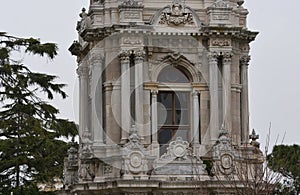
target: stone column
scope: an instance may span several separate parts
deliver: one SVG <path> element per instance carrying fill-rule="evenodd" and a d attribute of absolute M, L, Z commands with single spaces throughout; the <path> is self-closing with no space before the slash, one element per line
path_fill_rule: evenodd
<path fill-rule="evenodd" d="M 232 130 L 232 119 L 231 114 L 232 116 L 231 109 L 231 59 L 232 57 L 231 52 L 225 52 L 227 53 L 223 54 L 223 111 L 224 123 L 224 127 L 227 131 L 231 132 Z"/>
<path fill-rule="evenodd" d="M 211 143 L 216 143 L 214 142 L 218 139 L 219 131 L 219 114 L 218 91 L 218 59 L 219 55 L 215 52 L 211 52 L 208 56 L 209 62 L 209 81 L 210 101 L 210 139 Z"/>
<path fill-rule="evenodd" d="M 158 128 L 157 111 L 157 97 L 158 91 L 156 90 L 152 90 L 151 93 L 151 121 L 152 137 L 152 143 L 154 144 L 158 144 L 158 137 L 157 132 Z"/>
<path fill-rule="evenodd" d="M 102 92 L 102 82 L 101 78 L 102 68 L 102 61 L 104 57 L 100 50 L 95 50 L 92 56 L 91 62 L 93 66 L 92 75 L 91 98 L 92 96 L 92 128 L 94 137 L 94 141 L 93 145 L 95 146 L 99 146 L 103 145 L 103 120 L 102 111 L 103 107 Z"/>
<path fill-rule="evenodd" d="M 249 111 L 248 92 L 248 67 L 250 59 L 250 56 L 248 55 L 243 55 L 240 60 L 241 76 L 242 91 L 241 92 L 241 112 L 242 110 L 241 117 L 242 127 L 241 138 L 242 143 L 246 143 L 248 142 L 249 128 Z"/>
<path fill-rule="evenodd" d="M 158 121 L 157 104 L 157 97 L 158 91 L 156 90 L 151 90 L 151 127 L 152 135 L 151 152 L 150 150 L 151 155 L 156 156 L 158 159 L 160 151 L 159 153 L 158 133 Z"/>
<path fill-rule="evenodd" d="M 124 51 L 120 54 L 121 68 L 121 117 L 121 132 L 122 130 L 121 137 L 121 144 L 122 144 L 126 143 L 128 138 L 128 134 L 130 130 L 131 124 L 130 125 L 131 118 L 130 105 L 130 55 L 131 55 L 130 51 Z"/>
<path fill-rule="evenodd" d="M 134 51 L 135 57 L 135 82 L 135 124 L 137 129 L 138 135 L 140 135 L 142 141 L 145 135 L 145 132 L 143 132 L 144 128 L 143 127 L 143 118 L 144 114 L 143 109 L 144 104 L 143 99 L 143 67 L 144 55 L 144 51 L 142 50 L 136 50 L 138 51 Z"/>
<path fill-rule="evenodd" d="M 82 65 L 78 67 L 77 72 L 77 73 L 79 77 L 79 100 L 80 104 L 79 109 L 79 133 L 80 139 L 82 139 L 83 133 L 86 130 L 88 130 L 88 110 L 87 112 L 88 106 L 88 67 L 82 66 Z"/>
<path fill-rule="evenodd" d="M 199 134 L 200 136 L 199 128 L 200 130 L 199 123 L 199 116 L 200 118 L 199 111 L 199 91 L 194 91 L 192 94 L 192 100 L 193 98 L 192 105 L 193 110 L 192 119 L 192 132 L 193 138 L 192 136 L 193 144 L 195 145 L 199 145 Z"/>

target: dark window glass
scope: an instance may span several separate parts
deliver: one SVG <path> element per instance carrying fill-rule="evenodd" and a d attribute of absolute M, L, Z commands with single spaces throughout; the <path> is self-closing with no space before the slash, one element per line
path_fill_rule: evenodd
<path fill-rule="evenodd" d="M 176 139 L 176 137 L 181 137 L 183 140 L 188 141 L 189 119 L 188 109 L 189 105 L 188 96 L 189 98 L 189 92 L 167 92 L 163 91 L 163 92 L 158 93 L 158 122 L 159 126 L 158 139 L 160 146 L 160 154 L 165 154 L 167 146 L 169 142 Z"/>
<path fill-rule="evenodd" d="M 158 81 L 160 82 L 173 83 L 188 83 L 190 82 L 188 78 L 183 72 L 176 68 L 172 66 L 167 66 L 161 71 L 158 77 Z"/>

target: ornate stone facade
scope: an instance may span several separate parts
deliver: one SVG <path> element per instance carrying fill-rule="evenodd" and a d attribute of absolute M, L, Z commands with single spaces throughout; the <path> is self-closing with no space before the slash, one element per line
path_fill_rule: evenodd
<path fill-rule="evenodd" d="M 226 194 L 235 190 L 229 186 L 226 190 L 221 182 L 229 175 L 235 175 L 237 165 L 248 159 L 261 159 L 261 153 L 257 151 L 258 144 L 256 134 L 252 134 L 250 145 L 249 135 L 248 80 L 249 46 L 258 33 L 247 30 L 246 23 L 247 10 L 242 6 L 243 2 L 234 0 L 163 0 L 159 1 L 145 0 L 103 0 L 99 1 L 91 0 L 89 10 L 83 9 L 77 27 L 79 38 L 70 48 L 71 53 L 77 56 L 80 94 L 79 101 L 79 150 L 71 147 L 65 163 L 65 186 L 61 194 L 86 195 L 84 194 L 125 195 L 208 194 L 212 192 Z"/>

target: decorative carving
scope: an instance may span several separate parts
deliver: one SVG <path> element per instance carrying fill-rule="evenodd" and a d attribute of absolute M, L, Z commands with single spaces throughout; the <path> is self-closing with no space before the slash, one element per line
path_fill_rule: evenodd
<path fill-rule="evenodd" d="M 123 0 L 120 6 L 118 7 L 127 8 L 140 8 L 144 6 L 141 4 L 142 3 L 136 0 Z"/>
<path fill-rule="evenodd" d="M 217 63 L 218 59 L 220 56 L 217 52 L 213 51 L 215 52 L 210 52 L 207 56 L 210 63 Z"/>
<path fill-rule="evenodd" d="M 211 40 L 211 46 L 224 47 L 232 46 L 231 45 L 231 40 L 229 39 L 213 39 L 215 40 Z"/>
<path fill-rule="evenodd" d="M 213 4 L 212 7 L 217 8 L 230 8 L 231 7 L 229 2 L 225 0 L 219 0 Z"/>
<path fill-rule="evenodd" d="M 82 18 L 77 24 L 77 29 L 76 27 L 77 31 L 79 31 L 80 32 L 91 26 L 91 19 L 86 12 L 86 9 L 84 8 L 83 7 L 82 11 L 83 12 L 78 15 Z"/>
<path fill-rule="evenodd" d="M 231 63 L 232 57 L 232 53 L 230 52 L 225 52 L 222 54 L 224 63 Z"/>
<path fill-rule="evenodd" d="M 137 12 L 128 11 L 124 12 L 124 19 L 130 20 L 133 19 L 140 19 L 140 13 L 138 12 Z"/>
<path fill-rule="evenodd" d="M 212 18 L 213 16 L 213 20 L 229 20 L 229 15 L 227 14 L 221 14 L 223 15 L 217 14 L 213 14 Z"/>
<path fill-rule="evenodd" d="M 81 149 L 80 156 L 82 159 L 91 158 L 93 157 L 92 144 L 93 142 L 91 140 L 91 134 L 87 128 L 86 128 L 84 132 L 83 133 L 82 140 L 82 144 Z"/>
<path fill-rule="evenodd" d="M 249 135 L 249 139 L 251 139 L 252 140 L 250 144 L 255 147 L 258 148 L 260 147 L 260 143 L 257 141 L 255 140 L 259 139 L 259 135 L 257 134 L 256 133 L 254 129 L 253 129 L 251 134 Z"/>
<path fill-rule="evenodd" d="M 76 71 L 79 77 L 87 78 L 86 77 L 88 76 L 89 72 L 89 68 L 84 66 L 80 66 L 76 69 L 78 70 Z"/>
<path fill-rule="evenodd" d="M 143 61 L 145 56 L 145 51 L 143 50 L 135 50 L 134 53 L 136 62 L 137 61 Z"/>
<path fill-rule="evenodd" d="M 103 167 L 103 171 L 104 175 L 108 176 L 109 175 L 113 172 L 113 167 L 110 165 L 104 165 Z"/>
<path fill-rule="evenodd" d="M 141 45 L 143 42 L 141 38 L 139 37 L 134 37 L 130 36 L 132 37 L 127 37 L 123 38 L 123 44 L 128 45 L 136 46 L 137 45 Z"/>
<path fill-rule="evenodd" d="M 172 141 L 167 149 L 167 152 L 160 157 L 160 158 L 155 160 L 153 165 L 154 169 L 153 175 L 172 175 L 176 174 L 183 175 L 190 175 L 196 172 L 199 174 L 207 174 L 205 167 L 201 159 L 197 159 L 195 155 L 193 155 L 188 142 L 183 140 L 181 137 L 177 137 L 175 141 Z"/>
<path fill-rule="evenodd" d="M 135 126 L 132 126 L 129 138 L 129 142 L 124 145 L 123 151 L 124 165 L 125 165 L 123 168 L 125 172 L 125 177 L 131 176 L 142 175 L 146 175 L 146 174 L 148 170 L 148 162 L 145 155 L 149 155 L 145 148 L 144 147 L 141 143 L 141 139 L 138 134 L 136 129 Z"/>
<path fill-rule="evenodd" d="M 189 149 L 188 151 L 189 145 L 190 144 L 186 141 L 182 141 L 184 140 L 180 137 L 177 137 L 175 141 L 173 141 L 170 143 L 168 149 L 167 147 L 167 152 L 161 156 L 161 160 L 165 159 L 168 160 L 183 160 L 187 159 L 187 155 L 189 155 Z"/>
<path fill-rule="evenodd" d="M 222 128 L 220 132 L 219 138 L 216 144 L 213 148 L 213 150 L 214 170 L 216 174 L 220 173 L 226 175 L 233 173 L 235 170 L 235 160 L 237 157 L 237 152 L 232 145 L 230 140 L 228 137 L 228 131 Z"/>
<path fill-rule="evenodd" d="M 250 62 L 251 58 L 249 55 L 244 55 L 240 58 L 240 62 L 241 66 L 248 66 L 249 64 L 249 60 Z"/>
<path fill-rule="evenodd" d="M 66 187 L 77 182 L 78 180 L 78 151 L 76 147 L 76 145 L 73 137 L 70 148 L 68 151 L 68 157 L 66 161 L 65 159 L 64 166 L 64 178 L 63 182 Z"/>
<path fill-rule="evenodd" d="M 162 24 L 173 24 L 177 26 L 181 24 L 190 24 L 190 25 L 194 24 L 194 20 L 192 14 L 186 9 L 184 4 L 180 1 L 182 0 L 173 0 L 173 2 L 170 8 L 166 9 L 161 15 L 159 23 Z"/>
<path fill-rule="evenodd" d="M 128 50 L 123 50 L 125 51 L 122 51 L 119 55 L 121 63 L 129 63 L 130 61 L 130 57 L 132 53 L 132 52 Z"/>
<path fill-rule="evenodd" d="M 85 181 L 92 181 L 94 179 L 95 175 L 95 165 L 91 162 L 85 162 L 83 161 L 80 166 L 79 173 L 79 178 Z"/>
<path fill-rule="evenodd" d="M 68 167 L 70 168 L 74 166 L 78 166 L 78 151 L 76 147 L 75 147 L 76 145 L 74 141 L 74 137 L 73 136 L 70 149 L 68 151 Z"/>

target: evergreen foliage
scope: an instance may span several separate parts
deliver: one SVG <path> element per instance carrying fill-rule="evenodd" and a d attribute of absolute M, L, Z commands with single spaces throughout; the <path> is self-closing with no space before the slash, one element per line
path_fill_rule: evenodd
<path fill-rule="evenodd" d="M 31 71 L 29 68 L 20 61 L 13 59 L 14 52 L 22 52 L 22 53 L 48 57 L 52 60 L 57 54 L 57 48 L 56 44 L 50 43 L 41 43 L 38 39 L 30 38 L 22 38 L 10 36 L 3 32 L 0 32 L 0 194 L 9 194 L 13 191 L 16 194 L 39 194 L 36 186 L 37 182 L 43 182 L 50 181 L 55 177 L 61 177 L 63 170 L 63 161 L 64 157 L 67 153 L 67 143 L 62 141 L 61 137 L 75 136 L 77 134 L 76 125 L 72 122 L 63 119 L 59 119 L 55 116 L 59 113 L 59 110 L 40 97 L 43 92 L 46 96 L 49 101 L 54 98 L 54 94 L 58 94 L 63 98 L 67 97 L 66 93 L 62 90 L 65 85 L 56 83 L 56 76 Z"/>
<path fill-rule="evenodd" d="M 278 146 L 274 146 L 272 153 L 267 157 L 268 162 L 271 169 L 282 174 L 283 176 L 287 178 L 284 183 L 282 187 L 286 188 L 281 190 L 285 191 L 289 191 L 289 194 L 299 194 L 300 192 L 300 146 L 298 145 L 290 145 L 292 146 L 284 145 L 276 145 Z M 286 189 L 288 188 L 290 188 L 290 190 Z"/>

